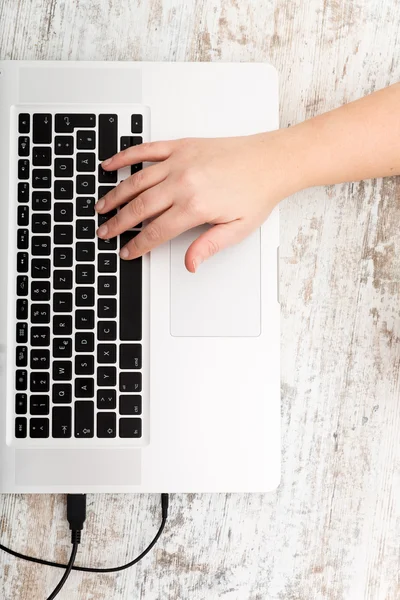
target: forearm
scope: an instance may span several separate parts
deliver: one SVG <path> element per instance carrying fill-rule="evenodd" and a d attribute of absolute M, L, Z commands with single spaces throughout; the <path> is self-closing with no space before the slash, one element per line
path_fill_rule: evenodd
<path fill-rule="evenodd" d="M 300 173 L 301 187 L 306 187 L 396 175 L 400 174 L 400 83 L 378 92 L 290 128 L 290 152 L 294 170 Z"/>

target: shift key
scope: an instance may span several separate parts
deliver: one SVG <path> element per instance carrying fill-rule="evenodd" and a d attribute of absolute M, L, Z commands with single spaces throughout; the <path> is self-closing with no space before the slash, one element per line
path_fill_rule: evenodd
<path fill-rule="evenodd" d="M 117 153 L 118 126 L 117 115 L 115 114 L 101 114 L 99 117 L 99 160 L 102 161 L 112 156 Z"/>

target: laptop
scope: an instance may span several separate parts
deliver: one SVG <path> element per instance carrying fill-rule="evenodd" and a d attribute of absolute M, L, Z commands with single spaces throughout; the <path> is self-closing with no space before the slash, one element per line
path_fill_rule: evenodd
<path fill-rule="evenodd" d="M 106 242 L 94 235 L 100 218 L 92 209 L 98 198 L 146 165 L 135 165 L 110 174 L 101 170 L 100 162 L 121 149 L 150 140 L 245 135 L 278 128 L 278 81 L 275 69 L 267 64 L 33 62 L 5 61 L 0 62 L 0 192 L 2 207 L 0 245 L 0 493 L 135 492 L 266 492 L 277 487 L 280 477 L 280 349 L 278 281 L 279 220 L 276 209 L 263 226 L 238 245 L 222 252 L 203 264 L 194 276 L 185 270 L 184 253 L 203 228 L 194 229 L 134 261 L 121 261 L 118 250 L 140 230 L 140 226 Z"/>

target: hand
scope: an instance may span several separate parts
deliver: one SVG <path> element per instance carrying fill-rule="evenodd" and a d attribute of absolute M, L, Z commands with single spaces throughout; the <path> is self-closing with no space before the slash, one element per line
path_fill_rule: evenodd
<path fill-rule="evenodd" d="M 115 170 L 133 164 L 146 161 L 156 163 L 133 175 L 121 183 L 96 204 L 96 210 L 100 213 L 106 213 L 124 203 L 128 203 L 119 213 L 98 229 L 98 235 L 105 239 L 113 237 L 143 221 L 151 219 L 144 229 L 121 250 L 121 258 L 132 259 L 148 252 L 157 246 L 194 227 L 206 223 L 215 225 L 199 236 L 187 250 L 185 261 L 186 268 L 192 273 L 206 259 L 223 249 L 242 240 L 263 223 L 278 202 L 301 186 L 296 180 L 296 172 L 290 172 L 290 143 L 286 136 L 291 130 L 280 130 L 274 132 L 245 137 L 213 139 L 188 139 L 143 144 L 129 148 L 107 160 L 102 165 L 105 170 Z"/>

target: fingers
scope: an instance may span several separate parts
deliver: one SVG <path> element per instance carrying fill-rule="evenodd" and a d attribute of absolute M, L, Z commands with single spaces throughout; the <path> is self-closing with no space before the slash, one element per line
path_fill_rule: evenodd
<path fill-rule="evenodd" d="M 181 209 L 174 206 L 150 223 L 134 238 L 121 250 L 120 255 L 123 259 L 131 259 L 136 258 L 145 254 L 161 244 L 179 235 L 196 224 L 190 222 L 187 216 L 185 216 Z"/>
<path fill-rule="evenodd" d="M 139 144 L 126 149 L 103 162 L 102 167 L 106 170 L 115 170 L 134 164 L 145 162 L 157 162 L 165 160 L 169 157 L 176 145 L 176 141 L 166 141 L 164 142 L 154 142 Z"/>
<path fill-rule="evenodd" d="M 201 235 L 191 244 L 186 253 L 185 260 L 185 266 L 190 272 L 194 273 L 202 262 L 225 248 L 242 240 L 249 232 L 248 228 L 244 226 L 242 220 L 238 220 L 228 223 L 215 225 Z"/>
<path fill-rule="evenodd" d="M 155 186 L 165 180 L 168 174 L 168 170 L 162 162 L 161 164 L 149 167 L 140 171 L 124 180 L 111 191 L 98 201 L 95 206 L 96 211 L 100 213 L 106 213 L 115 208 L 127 202 L 140 194 L 144 191 Z"/>

